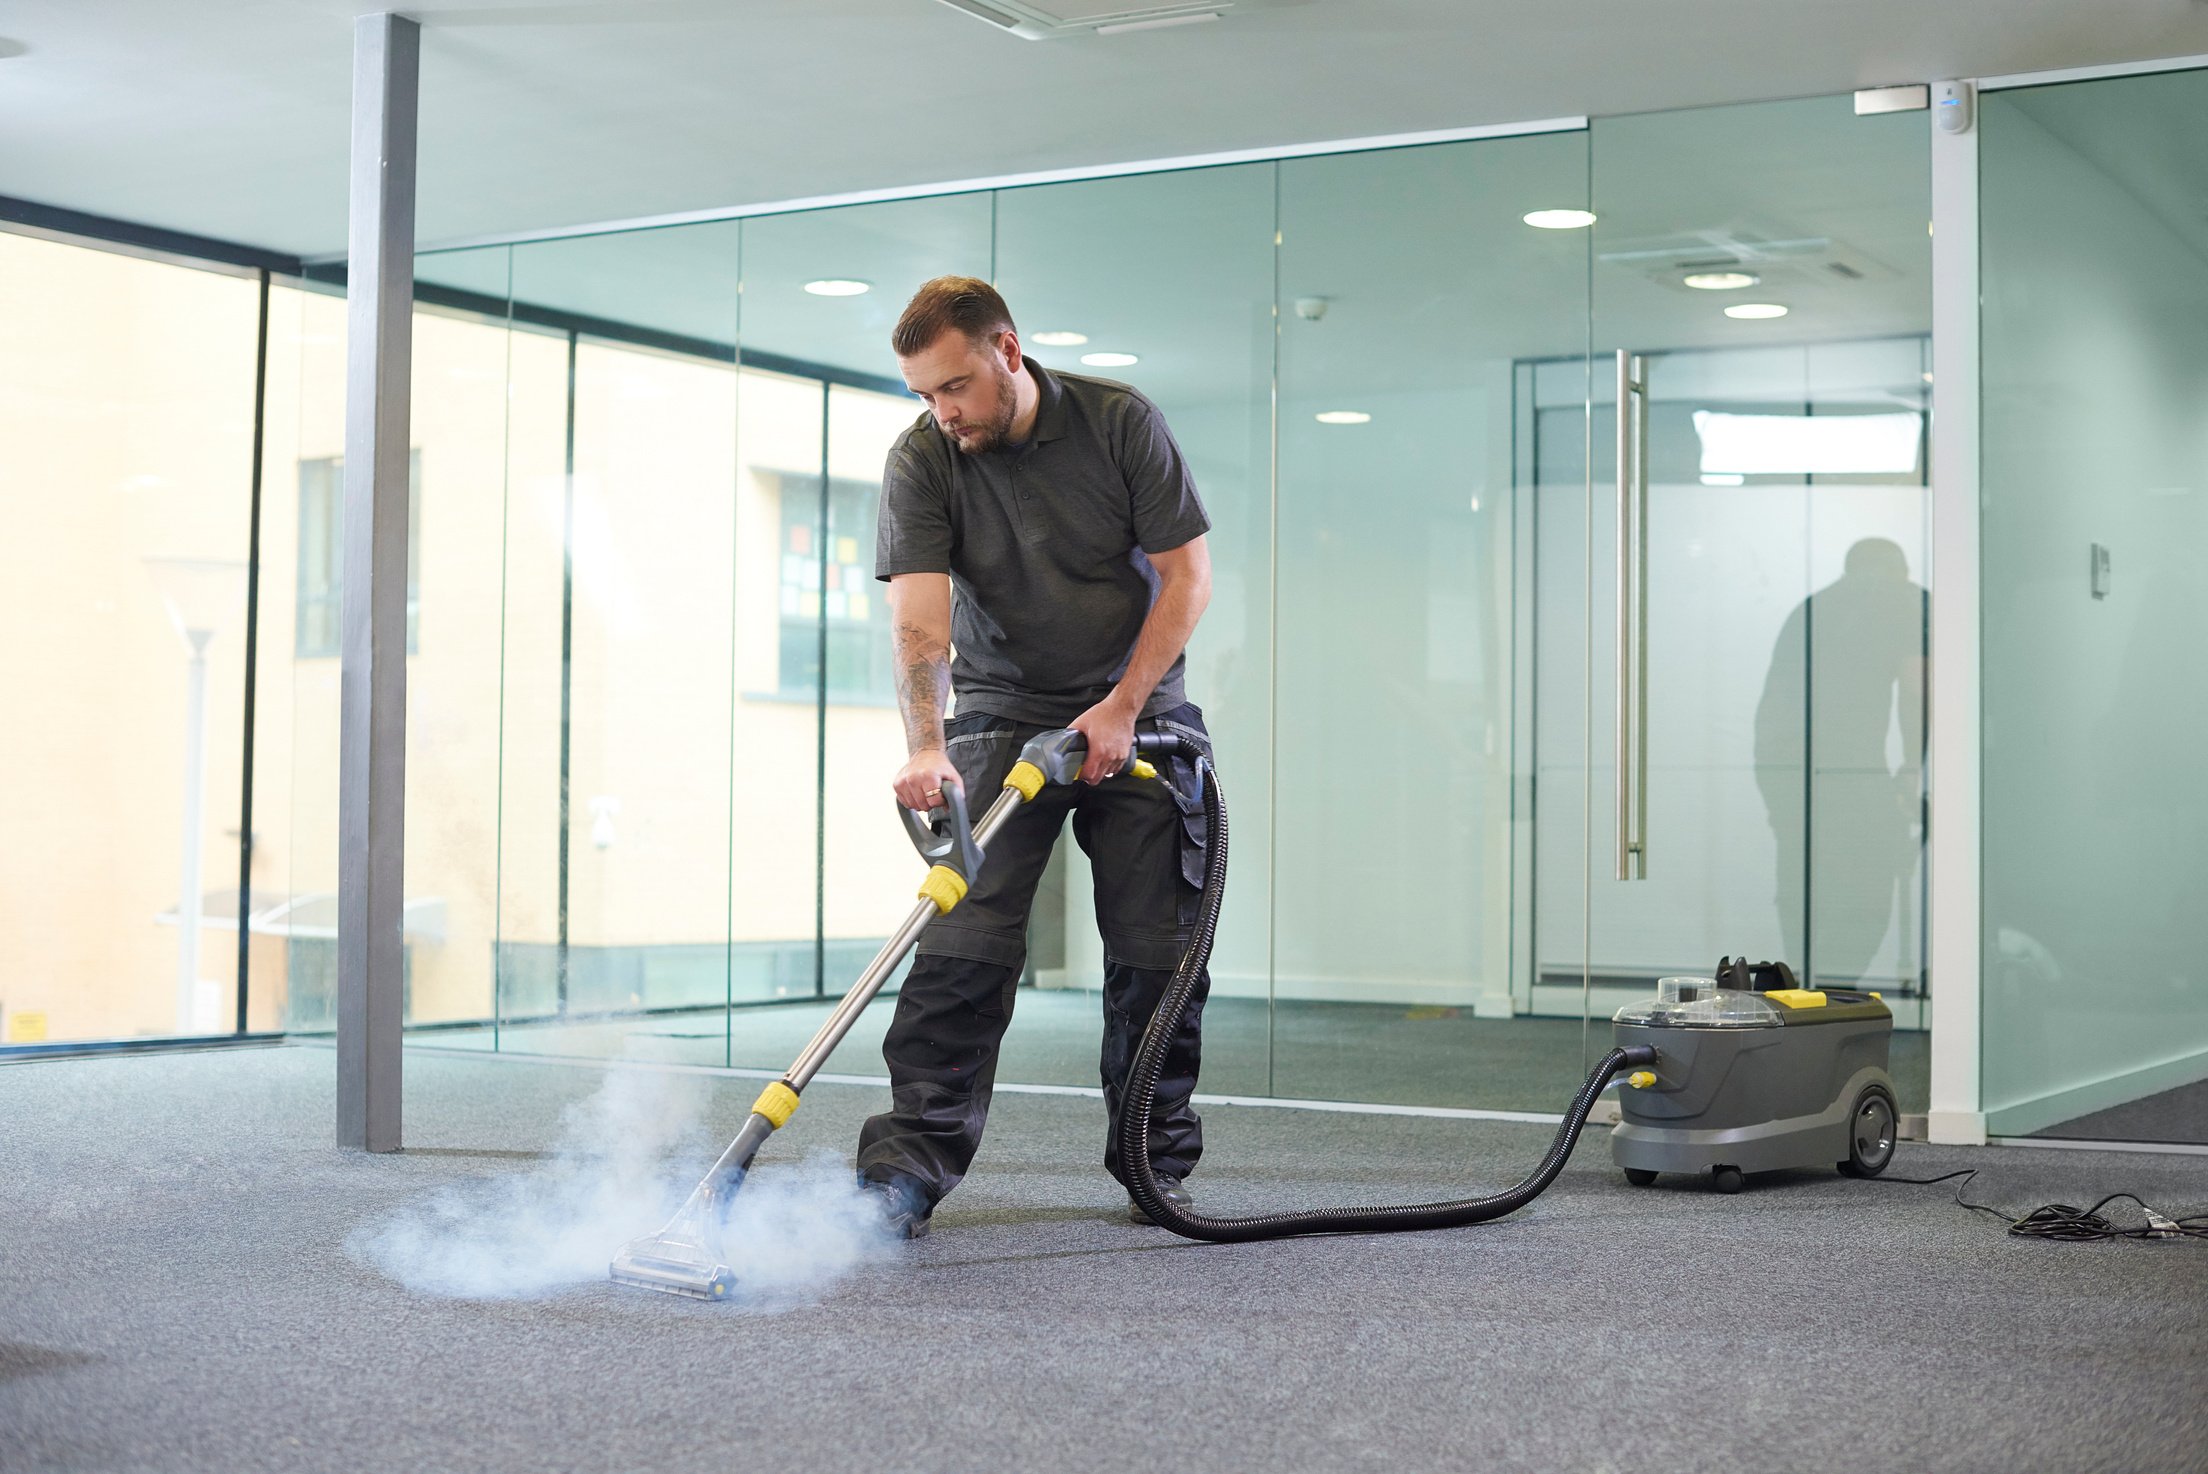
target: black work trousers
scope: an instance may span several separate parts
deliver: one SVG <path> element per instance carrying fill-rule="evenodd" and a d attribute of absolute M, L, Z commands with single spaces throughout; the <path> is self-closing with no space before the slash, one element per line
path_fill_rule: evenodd
<path fill-rule="evenodd" d="M 1068 815 L 1094 870 L 1096 914 L 1105 949 L 1104 1026 L 1100 1071 L 1108 1117 L 1104 1164 L 1114 1178 L 1126 1182 L 1117 1123 L 1133 1059 L 1190 936 L 1202 879 L 1204 820 L 1193 767 L 1177 758 L 1160 768 L 1172 786 L 1124 775 L 1097 785 L 1050 785 L 1014 814 L 989 845 L 980 875 L 962 902 L 924 931 L 882 1048 L 892 1084 L 892 1108 L 862 1127 L 857 1156 L 859 1175 L 870 1181 L 906 1183 L 932 1205 L 963 1179 L 978 1148 L 992 1091 L 998 1047 L 1010 1019 L 1025 955 L 1025 930 L 1038 881 Z M 1148 1148 L 1153 1170 L 1186 1178 L 1201 1156 L 1201 1124 L 1191 1102 L 1199 1068 L 1202 1006 L 1210 983 L 1207 971 L 1163 1062 Z M 988 715 L 955 718 L 947 728 L 948 756 L 959 771 L 975 820 L 992 804 L 1025 742 L 1046 729 Z M 1189 703 L 1137 722 L 1137 732 L 1175 732 L 1210 750 L 1200 710 Z"/>

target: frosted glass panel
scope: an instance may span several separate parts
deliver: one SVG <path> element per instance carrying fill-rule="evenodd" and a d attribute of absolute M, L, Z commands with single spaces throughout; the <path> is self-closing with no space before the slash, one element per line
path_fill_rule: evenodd
<path fill-rule="evenodd" d="M 1542 498 L 1541 658 L 1545 693 L 1592 665 L 1590 729 L 1563 700 L 1541 705 L 1544 783 L 1538 838 L 1544 885 L 1565 884 L 1552 853 L 1564 838 L 1591 834 L 1585 985 L 1595 1018 L 1666 972 L 1707 973 L 1722 954 L 1786 959 L 1808 981 L 1884 992 L 1905 1031 L 1923 1027 L 1923 739 L 1930 288 L 1929 181 L 1924 113 L 1858 118 L 1844 96 L 1597 121 L 1592 132 L 1595 374 L 1590 496 Z M 1614 353 L 1642 355 L 1647 381 L 1647 878 L 1616 880 L 1616 533 Z M 1536 924 L 1536 1007 L 1560 1011 L 1577 1000 L 1578 918 L 1543 907 Z M 1581 440 L 1580 407 L 1561 387 L 1541 394 L 1540 435 L 1562 461 Z M 1906 1110 L 1925 1102 L 1921 1048 L 1897 1044 L 1895 1072 Z M 1562 781 L 1584 752 L 1584 790 Z M 1716 272 L 1737 283 L 1721 290 L 1696 285 Z"/>
<path fill-rule="evenodd" d="M 2201 1140 L 2208 1047 L 2208 913 L 2200 904 L 2199 837 L 2208 830 L 2208 788 L 2200 780 L 2201 734 L 2208 726 L 2201 646 L 2208 619 L 2208 231 L 2200 213 L 2200 160 L 2208 155 L 2208 75 L 2197 72 L 2076 84 L 1989 95 L 1982 110 L 1984 801 L 1984 1098 L 1992 1131 Z"/>
<path fill-rule="evenodd" d="M 285 948 L 278 937 L 253 935 L 251 1016 L 238 1020 L 240 913 L 282 906 L 292 856 L 279 778 L 254 820 L 269 841 L 252 853 L 249 906 L 239 898 L 241 793 L 257 290 L 249 280 L 3 232 L 0 239 L 0 495 L 7 497 L 8 535 L 0 559 L 0 612 L 11 635 L 0 647 L 0 687 L 10 706 L 0 737 L 8 841 L 0 858 L 0 924 L 8 940 L 0 993 L 0 1045 L 270 1028 L 279 1022 L 264 1000 L 281 998 Z M 298 312 L 288 299 L 271 329 L 286 390 L 296 382 Z M 287 671 L 288 626 L 265 614 L 259 665 Z M 270 459 L 264 501 L 277 505 L 292 488 L 293 464 Z M 262 584 L 263 609 L 291 613 L 288 581 Z M 276 721 L 259 725 L 270 771 L 285 752 Z M 282 712 L 290 692 L 263 675 L 261 712 Z"/>
<path fill-rule="evenodd" d="M 1281 168 L 1278 703 L 1275 1085 L 1280 1094 L 1521 1108 L 1549 1102 L 1570 1086 L 1580 1027 L 1513 1017 L 1514 820 L 1528 797 L 1513 780 L 1519 734 L 1515 687 L 1516 527 L 1532 513 L 1532 472 L 1519 465 L 1514 429 L 1519 365 L 1583 353 L 1586 327 L 1586 236 L 1528 228 L 1526 210 L 1585 205 L 1586 138 L 1566 135 L 1284 163 Z M 1577 913 L 1576 880 L 1555 899 Z"/>
<path fill-rule="evenodd" d="M 500 1047 L 721 1064 L 731 972 L 730 781 L 735 448 L 737 417 L 737 226 L 716 225 L 535 243 L 512 249 L 511 419 L 503 532 L 502 727 L 498 1040 Z"/>
<path fill-rule="evenodd" d="M 989 275 L 990 198 L 968 195 L 773 216 L 744 224 L 744 374 L 740 420 L 738 666 L 736 705 L 739 933 L 776 938 L 777 966 L 736 991 L 737 1002 L 791 1005 L 737 1008 L 730 1023 L 731 1059 L 738 1066 L 782 1070 L 908 912 L 922 869 L 897 819 L 889 783 L 907 755 L 891 677 L 887 589 L 873 578 L 875 522 L 886 450 L 923 408 L 900 382 L 889 332 L 916 287 L 938 274 Z M 886 995 L 865 1012 L 834 1068 L 866 1075 L 884 1070 L 878 1044 L 896 1000 Z M 857 295 L 819 295 L 805 286 L 829 277 L 868 284 Z"/>
<path fill-rule="evenodd" d="M 1213 995 L 1204 1015 L 1203 1088 L 1238 1093 L 1263 1092 L 1268 1082 L 1272 953 L 1268 857 L 1271 744 L 1270 422 L 1273 362 L 1274 168 L 1261 165 L 1005 191 L 997 204 L 997 282 L 1039 359 L 1054 369 L 1128 382 L 1157 403 L 1188 462 L 1212 522 L 1213 597 L 1187 652 L 1186 694 L 1205 714 L 1231 816 L 1233 865 L 1212 962 Z M 1044 885 L 1030 944 L 1038 984 L 1065 991 L 1036 1001 L 1030 1014 L 1068 1020 L 1060 1035 L 1086 1038 L 1074 1049 L 1014 1026 L 1003 1049 L 1006 1078 L 1094 1084 L 1103 969 L 1090 870 L 1068 828 Z M 1113 367 L 1087 366 L 1080 355 L 1102 350 L 1135 354 L 1136 363 Z M 1082 333 L 1087 344 L 1034 345 L 1036 333 Z"/>

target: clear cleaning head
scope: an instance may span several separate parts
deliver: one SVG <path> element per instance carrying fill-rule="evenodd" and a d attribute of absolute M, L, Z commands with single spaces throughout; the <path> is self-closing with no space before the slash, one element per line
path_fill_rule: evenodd
<path fill-rule="evenodd" d="M 609 1276 L 615 1283 L 709 1300 L 727 1299 L 733 1292 L 737 1280 L 731 1268 L 701 1240 L 679 1232 L 675 1224 L 670 1229 L 632 1241 L 615 1256 L 609 1268 Z"/>
<path fill-rule="evenodd" d="M 670 1222 L 658 1232 L 633 1240 L 618 1252 L 609 1266 L 609 1276 L 615 1283 L 709 1300 L 723 1300 L 733 1295 L 737 1278 L 727 1263 L 716 1228 L 723 1217 L 719 1209 L 725 1199 L 712 1177 L 698 1187 Z"/>

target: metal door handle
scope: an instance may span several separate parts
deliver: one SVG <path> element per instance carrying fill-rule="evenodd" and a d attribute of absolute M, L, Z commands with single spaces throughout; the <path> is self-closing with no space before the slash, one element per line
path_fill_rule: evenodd
<path fill-rule="evenodd" d="M 1647 633 L 1648 579 L 1647 370 L 1645 358 L 1622 349 L 1616 352 L 1616 694 L 1615 798 L 1617 831 L 1616 878 L 1621 881 L 1647 878 Z"/>

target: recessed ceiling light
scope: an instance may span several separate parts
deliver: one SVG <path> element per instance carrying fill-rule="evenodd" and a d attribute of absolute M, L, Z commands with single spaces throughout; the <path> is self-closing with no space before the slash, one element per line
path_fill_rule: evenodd
<path fill-rule="evenodd" d="M 804 284 L 804 291 L 814 295 L 832 297 L 849 297 L 863 294 L 870 290 L 870 283 L 862 280 L 829 278 L 810 281 Z"/>
<path fill-rule="evenodd" d="M 1737 271 L 1710 271 L 1687 274 L 1683 279 L 1683 284 L 1690 288 L 1705 290 L 1729 290 L 1745 288 L 1759 284 L 1761 278 L 1755 274 Z"/>
<path fill-rule="evenodd" d="M 1766 303 L 1742 303 L 1724 307 L 1724 314 L 1730 318 L 1755 320 L 1780 318 L 1787 315 L 1789 309 L 1783 305 Z"/>
<path fill-rule="evenodd" d="M 1523 216 L 1524 223 L 1539 229 L 1561 230 L 1585 228 L 1595 223 L 1597 217 L 1594 213 L 1581 209 L 1544 209 L 1530 212 Z"/>
<path fill-rule="evenodd" d="M 1070 331 L 1044 331 L 1031 334 L 1031 341 L 1039 345 L 1057 347 L 1082 345 L 1089 341 L 1087 334 Z"/>
<path fill-rule="evenodd" d="M 1081 355 L 1080 361 L 1085 365 L 1097 367 L 1124 367 L 1133 365 L 1140 361 L 1138 355 L 1121 352 L 1095 352 Z"/>
<path fill-rule="evenodd" d="M 1372 417 L 1369 413 L 1350 410 L 1318 412 L 1315 417 L 1319 423 L 1334 425 L 1351 425 L 1368 423 Z"/>

